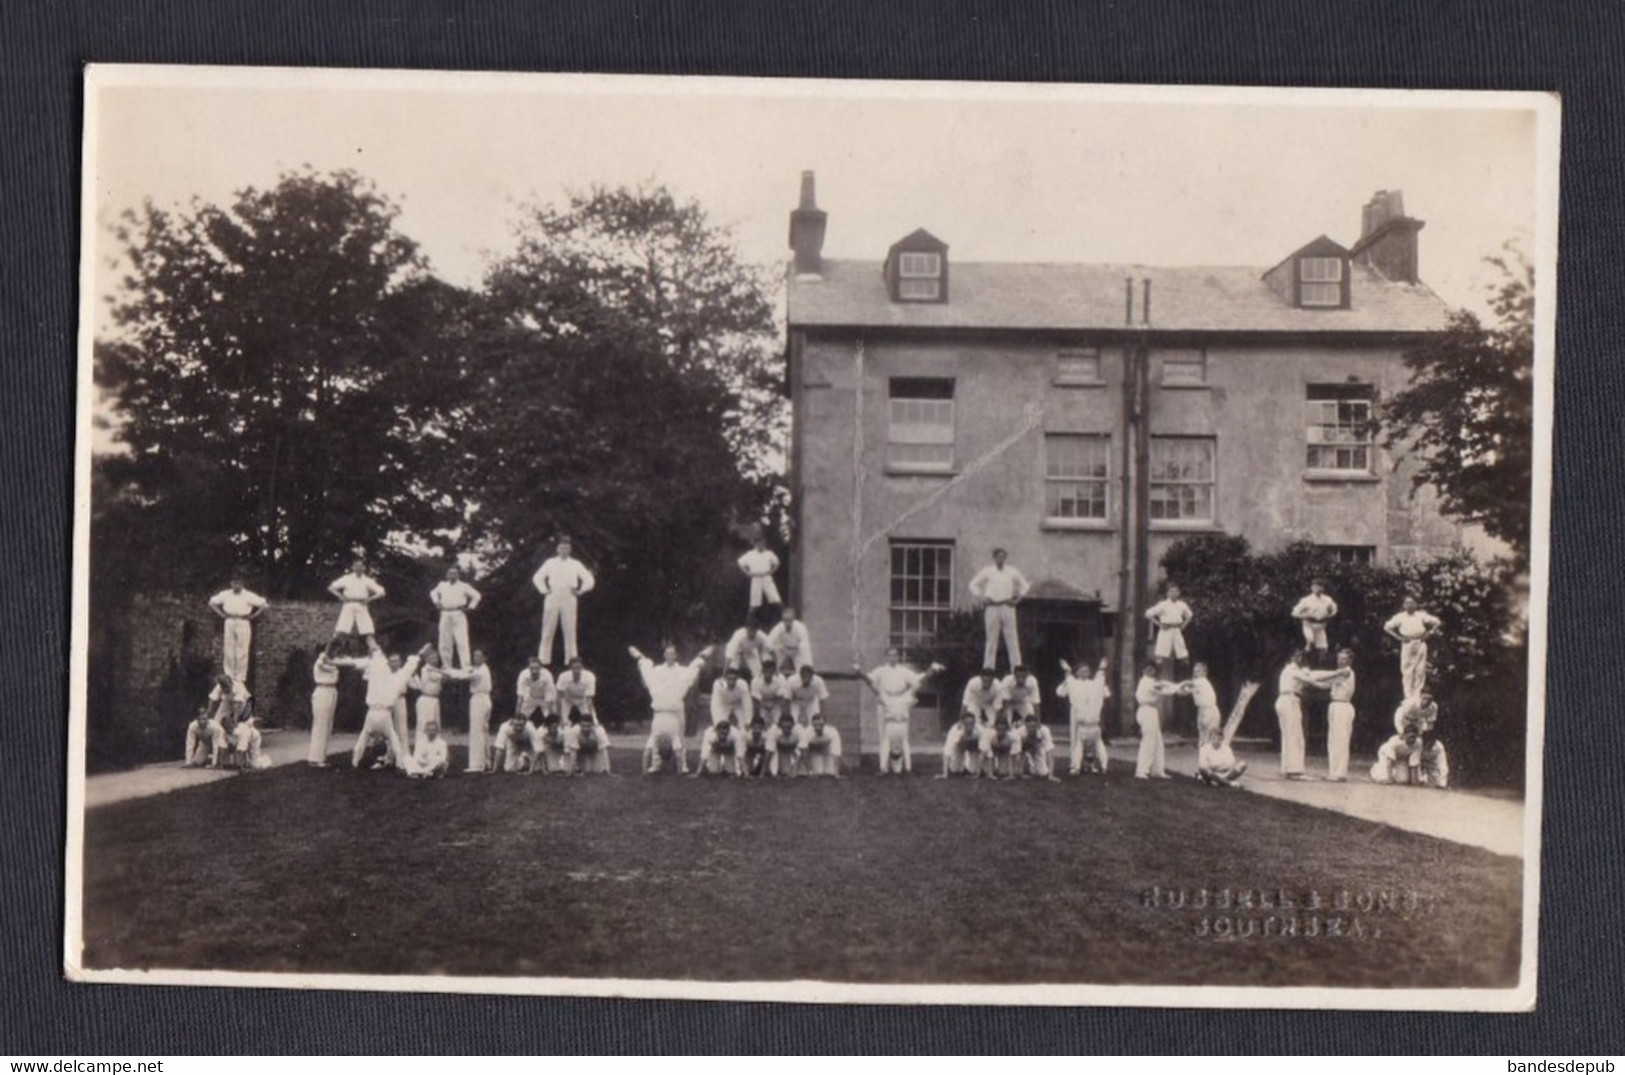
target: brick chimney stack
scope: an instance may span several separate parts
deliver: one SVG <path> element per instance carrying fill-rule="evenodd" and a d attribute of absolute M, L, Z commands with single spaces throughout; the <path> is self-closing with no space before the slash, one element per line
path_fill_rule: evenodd
<path fill-rule="evenodd" d="M 1390 280 L 1414 284 L 1419 281 L 1419 259 L 1417 234 L 1424 226 L 1424 222 L 1405 216 L 1401 191 L 1378 190 L 1362 210 L 1361 237 L 1350 252 L 1356 262 L 1373 268 Z"/>
<path fill-rule="evenodd" d="M 827 214 L 818 208 L 816 203 L 814 171 L 802 171 L 799 206 L 790 214 L 789 245 L 793 252 L 794 272 L 797 276 L 821 276 L 822 267 L 821 254 L 826 228 Z"/>

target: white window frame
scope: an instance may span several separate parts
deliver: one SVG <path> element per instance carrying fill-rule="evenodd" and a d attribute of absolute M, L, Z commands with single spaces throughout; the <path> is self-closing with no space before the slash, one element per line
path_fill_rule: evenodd
<path fill-rule="evenodd" d="M 1151 495 L 1148 507 L 1148 521 L 1153 527 L 1214 526 L 1217 520 L 1218 446 L 1216 436 L 1151 436 L 1150 441 L 1150 472 L 1147 477 Z M 1206 445 L 1207 477 L 1159 477 L 1159 471 L 1167 462 L 1158 460 L 1159 446 L 1169 446 Z M 1190 498 L 1198 507 L 1205 498 L 1206 514 L 1185 513 L 1186 497 L 1181 493 L 1177 498 L 1181 512 L 1173 516 L 1156 514 L 1159 503 L 1169 503 L 1166 497 L 1159 501 L 1158 490 L 1188 490 L 1205 492 L 1205 497 Z"/>
<path fill-rule="evenodd" d="M 906 651 L 932 643 L 943 618 L 951 615 L 954 607 L 954 563 L 956 549 L 953 541 L 919 539 L 894 539 L 889 543 L 888 584 L 888 643 Z M 920 569 L 912 573 L 908 572 L 907 557 L 911 551 L 921 554 L 917 562 Z M 923 569 L 924 553 L 930 553 L 933 569 L 929 574 Z M 917 583 L 914 598 L 910 599 L 907 591 L 909 582 Z M 928 584 L 932 591 L 928 596 L 924 591 Z M 903 570 L 898 572 L 900 556 Z M 931 625 L 928 631 L 924 626 L 928 621 Z"/>
<path fill-rule="evenodd" d="M 1112 437 L 1108 434 L 1046 433 L 1044 440 L 1044 520 L 1047 525 L 1062 527 L 1102 526 L 1110 523 L 1112 512 L 1111 486 L 1112 478 Z M 1063 443 L 1087 444 L 1099 452 L 1099 460 L 1086 460 L 1103 468 L 1103 473 L 1092 475 L 1055 474 L 1056 465 L 1059 461 L 1058 445 Z M 1066 514 L 1056 512 L 1056 507 L 1070 502 L 1061 490 L 1074 489 L 1071 503 L 1083 503 L 1085 498 L 1075 495 L 1077 488 L 1082 486 L 1098 487 L 1098 496 L 1088 496 L 1087 503 L 1099 503 L 1099 514 Z"/>
<path fill-rule="evenodd" d="M 1376 450 L 1374 431 L 1371 426 L 1375 389 L 1367 384 L 1348 385 L 1311 383 L 1305 387 L 1305 405 L 1306 470 L 1313 474 L 1367 476 L 1375 474 Z M 1350 410 L 1363 409 L 1363 416 L 1343 413 L 1345 407 Z M 1314 398 L 1317 390 L 1323 393 L 1322 398 Z"/>
<path fill-rule="evenodd" d="M 957 425 L 956 400 L 957 384 L 953 378 L 896 378 L 888 382 L 888 428 L 886 466 L 889 471 L 916 473 L 948 473 L 954 470 Z M 897 396 L 896 382 L 910 380 L 939 382 L 948 384 L 949 395 L 946 399 L 936 396 Z"/>
<path fill-rule="evenodd" d="M 1334 256 L 1301 257 L 1298 263 L 1299 305 L 1309 307 L 1338 307 L 1342 306 L 1345 271 L 1343 258 Z"/>
<path fill-rule="evenodd" d="M 934 251 L 903 251 L 898 253 L 898 296 L 903 301 L 925 301 L 939 299 L 942 293 L 942 253 Z"/>
<path fill-rule="evenodd" d="M 1097 348 L 1071 348 L 1057 351 L 1055 373 L 1053 383 L 1058 386 L 1098 386 L 1103 384 L 1101 351 Z M 1080 372 L 1075 367 L 1069 371 L 1068 365 L 1078 363 L 1086 364 L 1084 371 Z"/>
<path fill-rule="evenodd" d="M 1339 564 L 1372 566 L 1376 564 L 1377 547 L 1373 545 L 1347 545 L 1333 544 L 1316 546 L 1323 552 L 1328 555 Z"/>

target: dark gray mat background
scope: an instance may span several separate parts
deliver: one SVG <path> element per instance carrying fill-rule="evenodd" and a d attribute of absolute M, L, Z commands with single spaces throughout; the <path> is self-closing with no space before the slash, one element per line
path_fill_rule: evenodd
<path fill-rule="evenodd" d="M 445 0 L 55 0 L 0 0 L 0 510 L 9 612 L 0 645 L 0 827 L 5 833 L 0 899 L 0 1052 L 52 1055 L 254 1052 L 1025 1051 L 1619 1053 L 1625 1050 L 1625 972 L 1616 958 L 1625 928 L 1625 714 L 1625 663 L 1617 659 L 1620 527 L 1625 510 L 1621 286 L 1625 181 L 1621 65 L 1625 63 L 1625 4 L 1601 3 L 1229 2 L 1003 3 L 673 2 L 462 3 Z M 992 80 L 1551 90 L 1563 94 L 1565 113 L 1551 644 L 1538 1012 L 1525 1016 L 796 1006 L 74 986 L 60 978 L 65 734 L 82 65 L 89 61 Z"/>

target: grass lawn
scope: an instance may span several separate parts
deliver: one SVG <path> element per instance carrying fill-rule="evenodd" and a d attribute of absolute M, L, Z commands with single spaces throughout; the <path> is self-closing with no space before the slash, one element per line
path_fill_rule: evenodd
<path fill-rule="evenodd" d="M 89 811 L 85 837 L 85 962 L 86 966 L 368 973 L 904 982 L 1506 987 L 1516 983 L 1520 938 L 1520 861 L 1279 800 L 1177 780 L 1140 783 L 1127 771 L 1066 783 L 881 778 L 869 773 L 841 780 L 759 781 L 458 775 L 427 784 L 340 766 L 323 771 L 293 765 Z M 1284 890 L 1292 909 L 1261 908 L 1258 890 Z M 620 751 L 616 767 L 630 775 L 637 760 Z M 1145 895 L 1155 885 L 1166 891 L 1154 908 Z M 1226 888 L 1232 907 L 1213 908 Z"/>

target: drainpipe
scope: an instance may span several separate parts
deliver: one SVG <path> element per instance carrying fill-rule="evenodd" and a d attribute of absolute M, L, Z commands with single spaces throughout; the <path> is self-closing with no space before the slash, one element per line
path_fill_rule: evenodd
<path fill-rule="evenodd" d="M 1125 278 L 1125 332 L 1123 338 L 1123 366 L 1119 481 L 1120 487 L 1117 622 L 1113 635 L 1112 662 L 1117 679 L 1116 731 L 1124 735 L 1131 731 L 1135 675 L 1133 655 L 1137 617 L 1133 595 L 1131 526 L 1137 514 L 1135 484 L 1132 479 L 1133 449 L 1131 442 L 1135 429 L 1135 398 L 1138 382 L 1138 359 L 1134 341 L 1129 331 L 1133 326 L 1133 279 Z"/>

